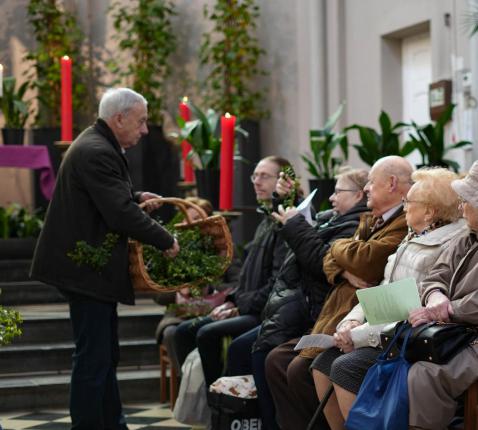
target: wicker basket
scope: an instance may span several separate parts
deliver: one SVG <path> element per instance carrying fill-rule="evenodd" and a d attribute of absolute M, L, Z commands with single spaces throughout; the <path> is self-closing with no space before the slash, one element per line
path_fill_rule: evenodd
<path fill-rule="evenodd" d="M 224 268 L 225 271 L 232 260 L 233 248 L 231 233 L 223 216 L 217 215 L 208 217 L 204 210 L 198 206 L 185 200 L 177 198 L 159 198 L 155 201 L 159 201 L 163 204 L 172 204 L 178 207 L 182 211 L 185 216 L 186 224 L 176 225 L 176 228 L 183 229 L 199 226 L 202 235 L 212 236 L 218 255 L 225 257 L 226 261 Z M 133 240 L 129 240 L 129 265 L 130 275 L 134 289 L 137 291 L 158 292 L 165 292 L 176 291 L 182 288 L 195 286 L 197 283 L 190 283 L 173 286 L 165 286 L 155 283 L 150 277 L 144 265 L 142 244 Z M 201 216 L 201 220 L 192 221 L 187 211 L 188 208 L 193 208 Z"/>

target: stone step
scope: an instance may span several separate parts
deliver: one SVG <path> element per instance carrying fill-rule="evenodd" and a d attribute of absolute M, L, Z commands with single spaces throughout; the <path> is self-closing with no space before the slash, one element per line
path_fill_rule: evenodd
<path fill-rule="evenodd" d="M 15 374 L 30 373 L 70 371 L 74 346 L 70 341 L 65 343 L 53 343 L 33 345 L 11 345 L 0 347 L 0 377 L 10 374 Z M 146 366 L 157 365 L 159 362 L 159 354 L 157 345 L 155 339 L 132 339 L 132 340 L 120 340 L 120 361 L 119 366 L 123 367 L 134 366 Z M 23 359 L 28 356 L 28 360 Z"/>
<path fill-rule="evenodd" d="M 23 319 L 22 330 L 22 335 L 13 340 L 13 345 L 39 344 L 65 342 L 71 342 L 72 338 L 72 331 L 69 316 L 68 305 L 63 303 L 56 304 L 15 306 L 11 308 L 19 311 Z M 136 306 L 118 305 L 119 325 L 119 335 L 120 339 L 153 339 L 156 328 L 164 313 L 164 307 L 158 305 L 149 299 L 139 299 Z"/>
<path fill-rule="evenodd" d="M 0 282 L 26 281 L 29 280 L 29 272 L 31 264 L 31 260 L 27 259 L 11 260 L 0 259 Z"/>
<path fill-rule="evenodd" d="M 56 303 L 67 302 L 66 298 L 61 294 L 57 288 L 39 281 L 32 280 L 20 281 L 0 281 L 0 304 L 5 306 L 20 305 L 35 304 Z M 145 299 L 149 298 L 152 300 L 156 293 L 139 292 L 135 294 L 137 299 Z"/>
<path fill-rule="evenodd" d="M 9 282 L 0 282 L 0 288 L 1 292 L 0 299 L 0 303 L 5 306 L 19 305 L 24 304 L 35 304 L 52 303 L 65 302 L 66 300 L 57 288 L 38 281 L 11 281 Z"/>
<path fill-rule="evenodd" d="M 30 375 L 18 377 L 0 378 L 0 413 L 27 409 L 32 411 L 44 408 L 68 408 L 70 374 L 50 374 L 48 375 Z M 160 372 L 158 367 L 139 369 L 118 369 L 118 376 L 122 403 L 159 402 L 159 392 Z"/>

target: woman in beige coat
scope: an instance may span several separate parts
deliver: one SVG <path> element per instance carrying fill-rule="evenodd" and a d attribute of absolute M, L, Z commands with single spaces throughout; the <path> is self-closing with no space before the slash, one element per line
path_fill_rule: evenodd
<path fill-rule="evenodd" d="M 467 230 L 463 220 L 458 220 L 461 214 L 458 208 L 459 202 L 458 197 L 451 187 L 452 180 L 457 179 L 457 175 L 443 168 L 418 170 L 411 176 L 415 183 L 409 191 L 404 202 L 409 233 L 395 253 L 391 255 L 385 268 L 383 285 L 402 279 L 412 277 L 419 282 L 425 278 L 431 268 L 453 238 Z M 336 392 L 330 399 L 324 411 L 332 430 L 341 429 L 367 371 L 382 351 L 378 349 L 380 329 L 384 326 L 372 326 L 365 322 L 365 316 L 359 304 L 337 325 L 336 340 L 337 348 L 332 348 L 318 356 L 312 365 L 314 379 L 320 399 L 332 380 Z"/>
<path fill-rule="evenodd" d="M 462 199 L 463 215 L 469 227 L 468 231 L 455 239 L 450 245 L 448 250 L 442 255 L 421 285 L 420 294 L 424 307 L 410 312 L 409 321 L 415 326 L 432 321 L 450 321 L 478 325 L 478 162 L 475 162 L 465 179 L 453 181 L 452 186 Z M 410 369 L 408 377 L 409 403 L 410 401 L 409 422 L 413 429 L 445 430 L 454 415 L 456 407 L 456 398 L 478 379 L 478 346 L 474 344 L 460 352 L 444 366 L 426 362 L 416 362 Z"/>

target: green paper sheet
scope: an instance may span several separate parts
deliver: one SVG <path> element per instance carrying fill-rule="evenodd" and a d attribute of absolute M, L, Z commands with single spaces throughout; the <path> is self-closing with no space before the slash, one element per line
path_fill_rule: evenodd
<path fill-rule="evenodd" d="M 408 278 L 403 280 L 380 286 L 357 290 L 356 294 L 365 314 L 367 321 L 372 325 L 394 322 L 407 319 L 410 311 L 421 307 L 421 304 L 415 279 Z"/>

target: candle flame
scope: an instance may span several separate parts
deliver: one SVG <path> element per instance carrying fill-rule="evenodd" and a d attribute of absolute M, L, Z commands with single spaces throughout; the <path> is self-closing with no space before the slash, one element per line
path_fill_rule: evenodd
<path fill-rule="evenodd" d="M 227 111 L 225 114 L 226 119 L 227 118 L 231 118 L 231 116 Z"/>
<path fill-rule="evenodd" d="M 70 58 L 68 55 L 64 55 L 62 58 L 62 59 L 67 60 L 71 59 Z"/>
<path fill-rule="evenodd" d="M 182 102 L 184 103 L 188 103 L 188 98 L 189 97 L 185 96 L 182 98 Z"/>

